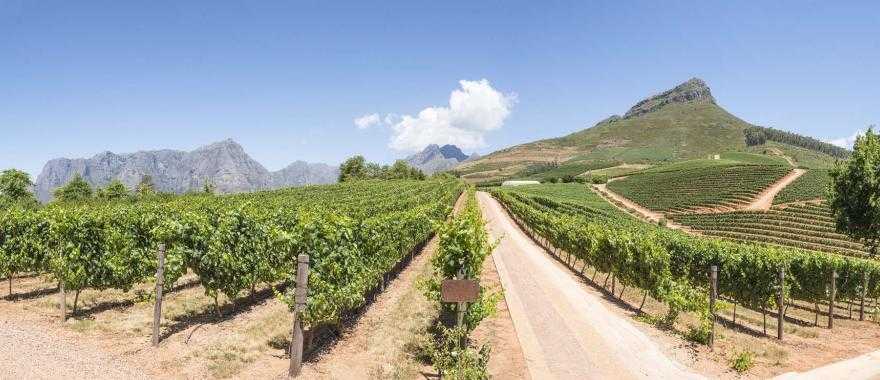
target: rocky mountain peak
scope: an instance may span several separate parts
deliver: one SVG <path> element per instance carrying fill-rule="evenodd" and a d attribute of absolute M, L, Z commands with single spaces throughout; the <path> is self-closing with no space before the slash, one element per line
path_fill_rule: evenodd
<path fill-rule="evenodd" d="M 649 97 L 639 102 L 630 109 L 623 117 L 628 118 L 635 117 L 658 110 L 669 104 L 676 103 L 703 102 L 713 104 L 717 104 L 711 93 L 710 89 L 704 81 L 698 78 L 693 78 L 675 87 L 660 94 Z"/>
<path fill-rule="evenodd" d="M 463 153 L 461 149 L 454 145 L 447 144 L 439 148 L 440 152 L 444 158 L 451 158 L 455 159 L 459 161 L 463 161 L 469 158 L 466 154 Z"/>
<path fill-rule="evenodd" d="M 409 165 L 419 169 L 428 174 L 451 169 L 460 163 L 471 158 L 462 152 L 457 146 L 449 144 L 441 146 L 434 144 L 430 144 L 420 152 L 406 158 L 405 160 Z"/>
<path fill-rule="evenodd" d="M 75 174 L 79 174 L 93 186 L 103 186 L 117 178 L 132 190 L 145 174 L 151 176 L 158 190 L 179 193 L 200 189 L 209 180 L 219 192 L 226 193 L 257 190 L 307 184 L 334 183 L 338 176 L 338 168 L 329 165 L 298 162 L 276 172 L 269 172 L 259 163 L 251 158 L 236 141 L 229 139 L 198 148 L 190 152 L 171 150 L 142 151 L 128 154 L 117 154 L 107 151 L 86 159 L 74 159 L 60 158 L 49 161 L 37 179 L 35 188 L 38 198 L 43 202 L 51 200 L 54 189 L 67 183 Z"/>

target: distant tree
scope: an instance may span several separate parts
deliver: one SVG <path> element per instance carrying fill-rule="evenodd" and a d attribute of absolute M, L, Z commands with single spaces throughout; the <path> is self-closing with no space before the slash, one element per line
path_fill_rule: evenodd
<path fill-rule="evenodd" d="M 747 128 L 744 132 L 747 146 L 756 146 L 765 144 L 767 139 L 765 134 L 762 128 Z"/>
<path fill-rule="evenodd" d="M 143 175 L 139 183 L 136 188 L 136 191 L 139 196 L 148 196 L 153 195 L 157 193 L 152 177 L 149 175 Z"/>
<path fill-rule="evenodd" d="M 35 199 L 33 193 L 31 193 L 30 188 L 34 185 L 30 178 L 29 174 L 19 170 L 13 169 L 9 169 L 0 173 L 0 194 L 10 200 L 15 202 L 24 201 Z"/>
<path fill-rule="evenodd" d="M 846 159 L 852 153 L 848 150 L 823 141 L 789 132 L 776 129 L 757 126 L 753 126 L 744 130 L 747 145 L 751 146 L 764 144 L 767 141 L 773 141 L 803 148 L 823 153 L 841 159 Z"/>
<path fill-rule="evenodd" d="M 96 194 L 97 198 L 104 200 L 117 200 L 125 198 L 129 195 L 129 191 L 127 187 L 118 179 L 114 179 L 105 187 L 97 190 Z"/>
<path fill-rule="evenodd" d="M 366 177 L 366 173 L 365 160 L 363 156 L 358 155 L 350 158 L 343 162 L 340 168 L 339 182 L 344 182 L 363 179 Z"/>
<path fill-rule="evenodd" d="M 836 219 L 836 226 L 838 231 L 863 242 L 873 258 L 876 254 L 880 240 L 880 135 L 874 133 L 872 126 L 864 135 L 857 137 L 852 154 L 848 161 L 840 162 L 830 172 L 832 182 L 828 196 L 831 207 Z"/>
<path fill-rule="evenodd" d="M 387 178 L 388 172 L 389 169 L 387 165 L 384 166 L 377 163 L 370 162 L 366 163 L 364 171 L 364 179 L 383 179 Z"/>
<path fill-rule="evenodd" d="M 93 189 L 82 177 L 79 173 L 76 173 L 72 179 L 65 185 L 54 190 L 55 201 L 64 202 L 74 202 L 86 200 L 91 198 L 93 194 Z"/>
<path fill-rule="evenodd" d="M 203 185 L 203 193 L 208 194 L 214 194 L 216 190 L 216 187 L 210 179 L 206 179 Z"/>

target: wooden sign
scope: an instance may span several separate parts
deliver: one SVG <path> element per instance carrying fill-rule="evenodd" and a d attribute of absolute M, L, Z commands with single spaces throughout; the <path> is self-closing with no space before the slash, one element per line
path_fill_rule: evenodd
<path fill-rule="evenodd" d="M 478 299 L 479 295 L 479 284 L 477 280 L 451 280 L 447 279 L 442 282 L 441 287 L 441 301 L 449 303 L 468 302 L 472 302 Z"/>

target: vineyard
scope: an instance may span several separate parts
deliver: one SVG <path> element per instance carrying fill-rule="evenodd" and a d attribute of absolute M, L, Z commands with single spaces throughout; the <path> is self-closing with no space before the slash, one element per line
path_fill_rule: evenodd
<path fill-rule="evenodd" d="M 673 213 L 681 213 L 703 208 L 737 207 L 746 204 L 765 188 L 783 177 L 790 171 L 789 167 L 777 165 L 734 165 L 732 166 L 712 166 L 696 167 L 672 171 L 660 171 L 660 168 L 653 169 L 608 183 L 609 189 L 635 202 L 652 210 Z"/>
<path fill-rule="evenodd" d="M 526 229 L 550 246 L 565 252 L 598 272 L 607 273 L 625 286 L 642 289 L 646 295 L 668 306 L 667 320 L 674 320 L 679 313 L 690 310 L 705 317 L 709 267 L 718 266 L 718 292 L 720 297 L 753 310 L 759 310 L 766 316 L 768 307 L 776 305 L 777 290 L 781 284 L 787 305 L 792 301 L 817 305 L 829 299 L 829 281 L 835 273 L 836 299 L 863 305 L 880 296 L 880 262 L 793 248 L 784 248 L 691 236 L 680 232 L 624 220 L 615 222 L 581 213 L 572 213 L 562 208 L 541 206 L 527 200 L 515 190 L 496 190 L 493 194 Z M 785 283 L 779 284 L 779 272 L 785 272 Z"/>
<path fill-rule="evenodd" d="M 774 200 L 774 204 L 782 204 L 794 202 L 809 201 L 825 198 L 827 190 L 830 186 L 831 180 L 828 170 L 809 170 L 779 193 Z"/>
<path fill-rule="evenodd" d="M 674 216 L 674 220 L 703 234 L 747 242 L 761 242 L 790 247 L 854 256 L 864 256 L 867 252 L 863 245 L 836 231 L 833 216 L 825 203 L 806 203 L 775 206 L 768 212 L 743 211 L 713 214 L 686 214 Z"/>
<path fill-rule="evenodd" d="M 193 195 L 145 202 L 70 206 L 55 205 L 36 210 L 9 210 L 0 216 L 0 274 L 6 278 L 21 273 L 49 273 L 68 291 L 118 289 L 126 292 L 136 285 L 153 281 L 157 268 L 157 249 L 161 243 L 167 247 L 163 284 L 169 289 L 186 273 L 194 274 L 207 294 L 216 300 L 220 293 L 232 299 L 260 284 L 290 283 L 295 275 L 298 254 L 309 254 L 311 259 L 309 303 L 303 315 L 304 324 L 311 327 L 338 323 L 342 314 L 364 304 L 366 294 L 383 283 L 383 276 L 433 233 L 435 222 L 445 219 L 463 188 L 460 182 L 453 180 L 423 181 L 366 181 L 225 196 Z"/>
<path fill-rule="evenodd" d="M 495 193 L 501 193 L 542 210 L 550 210 L 606 220 L 628 220 L 629 215 L 621 211 L 594 193 L 586 190 L 583 184 L 547 184 L 545 185 L 535 185 L 521 186 L 514 189 L 502 188 L 495 189 Z"/>

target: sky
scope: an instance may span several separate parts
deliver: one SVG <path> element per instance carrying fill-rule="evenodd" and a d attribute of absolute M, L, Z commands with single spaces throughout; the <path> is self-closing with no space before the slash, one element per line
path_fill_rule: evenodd
<path fill-rule="evenodd" d="M 15 167 L 36 175 L 49 158 L 86 157 L 108 150 L 119 153 L 165 148 L 188 150 L 230 137 L 270 170 L 277 170 L 296 160 L 337 163 L 356 153 L 378 162 L 391 162 L 427 144 L 453 142 L 483 154 L 520 143 L 567 134 L 588 127 L 612 114 L 622 114 L 637 101 L 696 76 L 705 80 L 721 106 L 747 121 L 841 143 L 880 120 L 880 2 L 737 2 L 375 1 L 342 2 L 144 1 L 68 1 L 0 0 L 0 168 Z"/>

